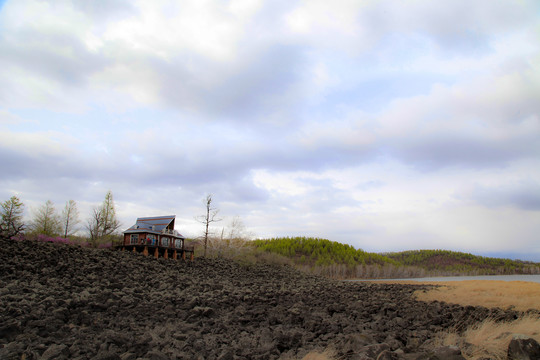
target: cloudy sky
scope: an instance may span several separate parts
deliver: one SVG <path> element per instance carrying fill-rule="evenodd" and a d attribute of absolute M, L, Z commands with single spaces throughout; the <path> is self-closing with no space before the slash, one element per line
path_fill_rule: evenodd
<path fill-rule="evenodd" d="M 444 249 L 540 261 L 540 3 L 536 0 L 371 1 L 367 0 L 318 1 L 208 0 L 179 1 L 85 0 L 0 0 L 0 200 L 18 195 L 26 206 L 26 216 L 49 199 L 60 209 L 69 198 L 77 201 L 84 221 L 111 189 L 124 229 L 141 216 L 177 214 L 176 228 L 186 236 L 198 236 L 203 230 L 193 217 L 204 213 L 203 198 L 210 192 L 223 220 L 218 226 L 226 226 L 235 215 L 258 237 L 307 235 L 326 238 L 376 252 L 416 249 Z"/>

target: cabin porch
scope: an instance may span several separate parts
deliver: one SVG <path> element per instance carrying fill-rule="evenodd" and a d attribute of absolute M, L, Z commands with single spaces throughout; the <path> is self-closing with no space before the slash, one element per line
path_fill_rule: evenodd
<path fill-rule="evenodd" d="M 146 256 L 152 256 L 156 258 L 175 259 L 173 260 L 181 259 L 185 260 L 188 258 L 193 262 L 194 254 L 194 247 L 183 248 L 165 247 L 146 244 L 125 244 L 115 247 L 119 250 L 124 251 L 129 251 L 137 253 L 141 253 Z"/>

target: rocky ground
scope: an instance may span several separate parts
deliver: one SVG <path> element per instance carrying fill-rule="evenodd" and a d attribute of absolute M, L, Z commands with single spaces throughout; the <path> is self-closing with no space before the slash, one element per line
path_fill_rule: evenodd
<path fill-rule="evenodd" d="M 286 266 L 242 264 L 224 260 L 196 259 L 192 262 L 157 259 L 132 253 L 29 241 L 0 241 L 0 359 L 226 359 L 258 359 L 301 358 L 311 350 L 334 348 L 339 359 L 427 359 L 434 349 L 430 345 L 435 333 L 448 328 L 461 329 L 486 317 L 513 318 L 518 313 L 474 307 L 465 307 L 436 302 L 426 303 L 415 301 L 410 295 L 424 285 L 393 285 L 334 281 L 300 273 Z M 440 359 L 459 359 L 454 349 L 438 349 Z"/>

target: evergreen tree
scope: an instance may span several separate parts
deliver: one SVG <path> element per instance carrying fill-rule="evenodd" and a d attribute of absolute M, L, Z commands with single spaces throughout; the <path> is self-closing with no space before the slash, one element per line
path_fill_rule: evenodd
<path fill-rule="evenodd" d="M 24 205 L 17 196 L 13 196 L 8 200 L 7 200 L 1 204 L 0 238 L 5 239 L 10 239 L 18 235 L 23 233 L 25 225 L 23 222 L 22 216 L 24 209 Z"/>
<path fill-rule="evenodd" d="M 103 222 L 102 220 L 102 232 L 103 236 L 108 236 L 113 234 L 120 226 L 120 222 L 117 220 L 116 215 L 115 207 L 112 192 L 109 190 L 106 195 L 103 203 L 101 209 Z"/>

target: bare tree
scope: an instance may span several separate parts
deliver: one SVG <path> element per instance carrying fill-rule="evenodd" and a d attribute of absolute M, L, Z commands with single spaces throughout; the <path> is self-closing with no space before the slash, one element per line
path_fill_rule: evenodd
<path fill-rule="evenodd" d="M 13 196 L 8 200 L 7 200 L 1 204 L 0 238 L 5 239 L 10 239 L 20 234 L 24 231 L 25 225 L 22 220 L 22 216 L 24 209 L 24 205 L 17 196 Z"/>
<path fill-rule="evenodd" d="M 59 234 L 61 230 L 60 218 L 55 209 L 54 204 L 51 200 L 47 200 L 46 203 L 39 207 L 34 213 L 33 218 L 31 222 L 31 226 L 32 232 L 49 236 L 55 236 Z"/>
<path fill-rule="evenodd" d="M 220 237 L 213 246 L 213 250 L 217 251 L 218 257 L 234 257 L 242 255 L 242 250 L 249 245 L 248 241 L 254 237 L 253 233 L 248 231 L 240 216 L 234 216 L 227 226 L 222 228 Z"/>
<path fill-rule="evenodd" d="M 205 225 L 204 238 L 204 257 L 208 256 L 207 255 L 207 251 L 209 236 L 209 228 L 211 223 L 221 221 L 222 219 L 216 217 L 219 212 L 218 209 L 212 207 L 212 203 L 213 199 L 211 194 L 208 194 L 204 202 L 206 207 L 206 211 L 205 215 L 202 215 L 198 217 L 197 216 L 197 220 Z"/>
<path fill-rule="evenodd" d="M 121 225 L 119 221 L 117 220 L 112 192 L 108 191 L 105 197 L 105 199 L 101 206 L 93 209 L 90 217 L 87 221 L 86 227 L 89 232 L 92 245 L 97 246 L 99 242 L 103 242 L 106 238 L 114 233 Z"/>
<path fill-rule="evenodd" d="M 221 235 L 221 240 L 222 244 L 226 247 L 241 247 L 245 241 L 249 240 L 254 236 L 251 232 L 247 231 L 246 227 L 239 215 L 233 217 L 228 226 L 223 228 Z"/>
<path fill-rule="evenodd" d="M 76 202 L 73 200 L 68 200 L 62 212 L 62 217 L 61 222 L 63 227 L 64 233 L 64 239 L 71 235 L 77 230 L 77 226 L 80 222 L 79 217 L 79 213 Z"/>
<path fill-rule="evenodd" d="M 246 240 L 252 235 L 247 231 L 246 227 L 241 218 L 237 214 L 231 221 L 228 228 L 228 236 L 227 240 L 230 242 L 234 241 L 235 239 Z"/>
<path fill-rule="evenodd" d="M 101 229 L 103 220 L 102 217 L 102 213 L 101 208 L 97 207 L 92 209 L 92 213 L 90 217 L 87 221 L 86 227 L 89 232 L 90 236 L 90 242 L 93 246 L 97 246 L 97 245 L 101 239 L 102 235 Z"/>

